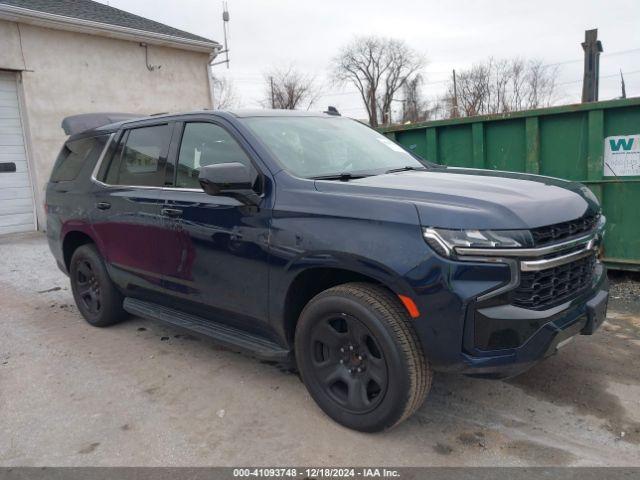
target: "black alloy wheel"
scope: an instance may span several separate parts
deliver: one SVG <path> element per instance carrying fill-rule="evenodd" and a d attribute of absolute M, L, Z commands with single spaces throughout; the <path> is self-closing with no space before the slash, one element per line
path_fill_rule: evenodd
<path fill-rule="evenodd" d="M 314 365 L 313 374 L 329 396 L 346 409 L 354 413 L 365 413 L 375 408 L 384 396 L 388 385 L 388 370 L 384 355 L 370 330 L 361 322 L 353 316 L 342 313 L 338 315 L 331 315 L 320 321 L 312 328 L 313 361 Z"/>
<path fill-rule="evenodd" d="M 102 305 L 100 286 L 97 278 L 89 261 L 82 259 L 76 266 L 76 276 L 75 280 L 76 282 L 78 295 L 84 306 L 91 314 L 96 315 L 99 313 Z"/>

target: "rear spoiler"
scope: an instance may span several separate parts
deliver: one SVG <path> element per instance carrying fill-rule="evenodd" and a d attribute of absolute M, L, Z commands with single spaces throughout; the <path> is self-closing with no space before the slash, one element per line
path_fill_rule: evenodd
<path fill-rule="evenodd" d="M 117 122 L 143 117 L 145 115 L 126 113 L 107 113 L 102 112 L 98 113 L 91 113 L 75 115 L 66 117 L 62 120 L 61 127 L 67 135 L 72 135 L 91 129 Z"/>

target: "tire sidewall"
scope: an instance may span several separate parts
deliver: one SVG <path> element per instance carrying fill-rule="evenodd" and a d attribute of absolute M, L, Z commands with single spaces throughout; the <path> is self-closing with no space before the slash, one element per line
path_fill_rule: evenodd
<path fill-rule="evenodd" d="M 106 326 L 114 323 L 113 317 L 116 313 L 114 309 L 119 301 L 118 294 L 113 285 L 100 255 L 94 245 L 82 245 L 73 254 L 70 264 L 70 281 L 75 302 L 78 309 L 87 322 L 94 326 Z M 94 314 L 88 311 L 78 293 L 77 284 L 77 268 L 80 261 L 87 261 L 90 265 L 99 284 L 101 299 L 101 307 L 98 313 Z"/>
<path fill-rule="evenodd" d="M 411 386 L 406 359 L 399 348 L 393 331 L 373 308 L 347 296 L 322 294 L 310 302 L 302 313 L 296 330 L 295 343 L 295 352 L 299 370 L 303 380 L 311 395 L 324 412 L 339 423 L 357 430 L 370 432 L 382 430 L 395 424 L 402 415 L 410 398 L 409 394 Z M 387 366 L 388 385 L 382 401 L 370 412 L 359 414 L 347 412 L 341 407 L 326 393 L 313 374 L 311 358 L 312 353 L 311 332 L 316 322 L 328 315 L 343 313 L 353 316 L 368 328 L 382 350 Z"/>

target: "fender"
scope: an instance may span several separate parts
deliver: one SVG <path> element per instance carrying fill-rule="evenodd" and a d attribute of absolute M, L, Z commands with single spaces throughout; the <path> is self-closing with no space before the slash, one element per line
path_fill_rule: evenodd
<path fill-rule="evenodd" d="M 314 252 L 306 252 L 290 261 L 285 267 L 287 283 L 287 291 L 297 276 L 311 269 L 324 268 L 329 268 L 348 271 L 371 278 L 386 286 L 396 294 L 409 292 L 410 288 L 405 279 L 391 268 L 378 261 L 363 256 L 336 251 L 318 251 Z"/>
<path fill-rule="evenodd" d="M 63 223 L 60 232 L 60 245 L 63 250 L 65 240 L 68 234 L 75 232 L 79 232 L 84 234 L 91 238 L 93 242 L 96 246 L 100 254 L 104 257 L 104 246 L 92 225 L 84 220 L 68 220 Z"/>
<path fill-rule="evenodd" d="M 272 328 L 285 344 L 290 340 L 291 328 L 297 319 L 290 318 L 290 293 L 295 283 L 302 275 L 318 270 L 334 270 L 343 274 L 353 274 L 356 280 L 375 281 L 388 288 L 397 295 L 412 296 L 410 284 L 390 266 L 370 258 L 355 254 L 329 250 L 318 250 L 298 255 L 283 265 L 271 265 L 269 288 L 270 288 L 269 321 Z"/>

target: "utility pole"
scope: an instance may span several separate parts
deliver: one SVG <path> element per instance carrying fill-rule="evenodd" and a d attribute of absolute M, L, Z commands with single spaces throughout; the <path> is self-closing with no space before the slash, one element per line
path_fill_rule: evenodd
<path fill-rule="evenodd" d="M 457 93 L 457 89 L 456 72 L 454 68 L 453 71 L 453 88 L 454 90 L 453 105 L 451 117 L 454 118 L 458 118 L 459 116 L 458 104 Z"/>
<path fill-rule="evenodd" d="M 274 109 L 275 109 L 275 104 L 274 89 L 274 85 L 273 76 L 270 76 L 269 78 L 270 82 L 271 96 L 271 108 Z"/>
<path fill-rule="evenodd" d="M 584 73 L 583 80 L 582 103 L 598 101 L 599 83 L 599 60 L 600 54 L 603 50 L 602 44 L 597 38 L 597 29 L 585 30 L 585 41 L 581 44 L 584 51 Z"/>
<path fill-rule="evenodd" d="M 621 84 L 621 96 L 620 98 L 624 99 L 628 98 L 626 96 L 626 91 L 624 79 L 623 75 L 622 70 L 620 70 Z"/>

